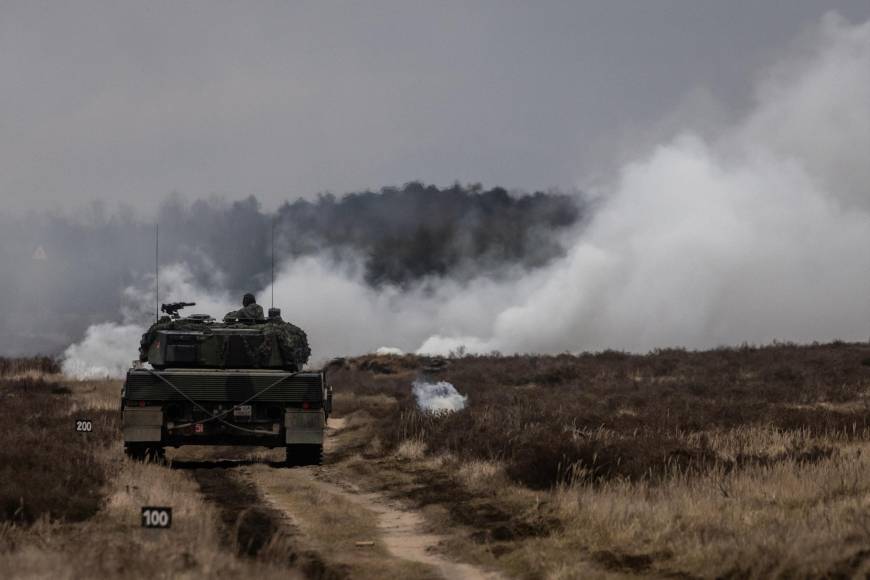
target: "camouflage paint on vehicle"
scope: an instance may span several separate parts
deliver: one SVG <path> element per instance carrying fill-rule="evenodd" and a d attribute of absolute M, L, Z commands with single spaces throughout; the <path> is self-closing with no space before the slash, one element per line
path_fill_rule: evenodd
<path fill-rule="evenodd" d="M 282 320 L 278 309 L 270 309 L 270 319 L 236 318 L 228 314 L 223 323 L 208 316 L 197 315 L 181 318 L 177 311 L 187 303 L 163 305 L 167 314 L 144 333 L 140 345 L 139 361 L 129 370 L 122 392 L 122 427 L 127 453 L 135 458 L 162 454 L 163 447 L 187 445 L 254 445 L 286 448 L 288 462 L 296 465 L 320 462 L 325 424 L 331 409 L 332 396 L 323 371 L 301 371 L 311 354 L 305 331 Z"/>

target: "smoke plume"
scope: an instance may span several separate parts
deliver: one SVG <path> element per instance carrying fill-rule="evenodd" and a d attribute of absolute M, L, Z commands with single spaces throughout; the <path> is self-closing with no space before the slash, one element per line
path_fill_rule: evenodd
<path fill-rule="evenodd" d="M 351 193 L 338 199 L 330 195 L 285 204 L 274 213 L 263 212 L 254 197 L 234 202 L 215 199 L 187 202 L 175 195 L 162 203 L 158 215 L 162 277 L 171 278 L 183 270 L 187 286 L 168 287 L 161 294 L 163 301 L 219 299 L 222 308 L 236 302 L 243 293 L 266 288 L 270 281 L 272 228 L 274 224 L 277 265 L 317 256 L 325 268 L 345 270 L 357 268 L 364 286 L 410 288 L 426 278 L 458 280 L 483 275 L 496 275 L 506 268 L 536 269 L 564 253 L 561 235 L 577 222 L 581 209 L 578 198 L 554 193 L 508 194 L 505 190 L 456 185 L 445 189 L 410 183 L 401 188 L 386 188 L 379 192 Z M 0 214 L 0 269 L 11 274 L 0 277 L 4 307 L 0 312 L 0 354 L 55 354 L 82 337 L 89 326 L 111 320 L 144 324 L 154 315 L 154 223 L 125 208 L 113 213 L 101 204 L 94 204 L 73 215 L 34 212 L 18 216 Z M 296 311 L 301 304 L 287 304 Z"/>
<path fill-rule="evenodd" d="M 119 324 L 109 322 L 89 326 L 83 340 L 68 347 L 63 355 L 62 372 L 68 376 L 79 379 L 90 379 L 110 377 L 120 377 L 124 375 L 134 359 L 138 358 L 135 348 L 142 333 L 142 327 L 134 324 Z"/>
<path fill-rule="evenodd" d="M 360 353 L 387 343 L 407 351 L 444 354 L 452 352 L 561 352 L 612 348 L 640 351 L 669 346 L 708 347 L 748 342 L 866 339 L 870 333 L 870 170 L 865 153 L 870 150 L 870 23 L 854 27 L 831 15 L 792 60 L 762 75 L 753 109 L 740 121 L 709 139 L 686 130 L 623 168 L 601 195 L 598 210 L 568 243 L 566 255 L 536 269 L 505 269 L 497 277 L 485 275 L 462 279 L 421 279 L 412 286 L 367 286 L 363 267 L 334 268 L 323 257 L 297 261 L 284 266 L 276 288 L 295 318 L 311 331 L 315 352 Z"/>
<path fill-rule="evenodd" d="M 623 168 L 608 192 L 604 204 L 564 257 L 545 269 L 529 275 L 531 291 L 498 312 L 489 326 L 474 333 L 435 333 L 421 345 L 422 352 L 444 352 L 463 344 L 475 351 L 553 351 L 616 348 L 641 351 L 660 346 L 708 347 L 745 341 L 855 339 L 867 340 L 870 330 L 870 166 L 870 22 L 854 27 L 830 15 L 802 53 L 763 76 L 753 111 L 737 125 L 708 141 L 688 130 Z"/>
<path fill-rule="evenodd" d="M 275 288 L 276 306 L 309 333 L 315 358 L 370 352 L 386 344 L 407 352 L 561 352 L 612 348 L 639 351 L 668 346 L 704 347 L 776 340 L 866 340 L 870 332 L 870 136 L 870 22 L 854 26 L 830 15 L 790 59 L 761 75 L 752 110 L 725 130 L 703 136 L 689 127 L 622 168 L 600 192 L 594 214 L 575 213 L 563 219 L 554 208 L 565 200 L 544 195 L 519 198 L 490 192 L 485 210 L 471 211 L 460 201 L 438 214 L 437 194 L 409 214 L 406 199 L 428 199 L 427 188 L 415 185 L 410 198 L 398 190 L 288 205 L 279 212 L 281 248 L 290 258 L 280 261 Z M 243 282 L 258 281 L 261 303 L 268 294 L 267 268 L 243 265 L 260 260 L 264 241 L 245 237 L 252 231 L 268 236 L 268 220 L 253 230 L 239 225 L 233 250 L 211 255 L 204 246 L 188 245 L 177 267 L 196 282 L 183 298 L 210 301 L 215 308 L 233 300 Z M 202 227 L 197 239 L 221 238 L 235 226 L 227 221 L 224 231 Z M 127 286 L 143 288 L 141 275 Z"/>

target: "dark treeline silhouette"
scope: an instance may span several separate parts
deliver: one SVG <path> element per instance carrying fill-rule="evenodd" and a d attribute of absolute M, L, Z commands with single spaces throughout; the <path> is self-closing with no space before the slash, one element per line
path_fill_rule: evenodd
<path fill-rule="evenodd" d="M 392 284 L 406 285 L 426 276 L 468 276 L 492 271 L 509 264 L 530 268 L 542 265 L 563 252 L 554 233 L 577 222 L 580 211 L 574 198 L 558 194 L 538 193 L 513 197 L 500 187 L 484 191 L 478 186 L 463 187 L 457 184 L 445 190 L 415 182 L 400 188 L 384 188 L 379 193 L 369 192 L 348 195 L 338 200 L 330 195 L 322 196 L 313 202 L 301 200 L 283 205 L 278 212 L 282 249 L 294 255 L 316 252 L 322 249 L 353 248 L 364 253 L 366 260 L 366 279 L 371 285 Z"/>
<path fill-rule="evenodd" d="M 254 196 L 234 202 L 218 199 L 187 201 L 175 194 L 163 202 L 158 211 L 161 265 L 186 262 L 198 283 L 206 287 L 217 285 L 236 294 L 267 286 L 270 273 L 272 224 L 274 219 L 277 261 L 281 262 L 300 256 L 325 254 L 337 262 L 350 258 L 363 260 L 365 280 L 374 287 L 390 284 L 407 287 L 428 276 L 467 279 L 481 275 L 494 275 L 508 267 L 536 268 L 563 253 L 559 233 L 579 221 L 585 211 L 578 197 L 556 193 L 510 194 L 505 189 L 455 185 L 443 189 L 414 182 L 402 186 L 336 196 L 330 194 L 283 203 L 274 213 L 264 211 Z M 36 211 L 16 218 L 0 215 L 0 292 L 5 306 L 0 312 L 0 354 L 55 353 L 80 336 L 90 323 L 117 319 L 124 287 L 142 282 L 153 271 L 154 223 L 128 210 L 109 212 L 99 203 L 70 215 Z"/>
<path fill-rule="evenodd" d="M 327 193 L 312 201 L 301 199 L 281 205 L 275 214 L 263 212 L 254 197 L 230 203 L 200 200 L 187 204 L 177 196 L 162 205 L 159 215 L 162 243 L 167 260 L 182 260 L 201 270 L 196 277 L 207 282 L 207 271 L 213 264 L 226 274 L 228 289 L 236 291 L 267 283 L 270 270 L 271 220 L 275 220 L 277 260 L 328 252 L 337 262 L 350 253 L 364 259 L 366 281 L 373 286 L 388 284 L 407 286 L 427 276 L 471 277 L 475 275 L 490 274 L 506 266 L 539 267 L 563 252 L 557 232 L 577 222 L 582 212 L 574 196 L 546 192 L 513 196 L 500 187 L 484 191 L 479 186 L 454 186 L 444 189 L 413 182 L 401 188 L 385 188 L 378 192 L 351 193 L 338 198 Z M 210 255 L 212 262 L 201 259 Z"/>

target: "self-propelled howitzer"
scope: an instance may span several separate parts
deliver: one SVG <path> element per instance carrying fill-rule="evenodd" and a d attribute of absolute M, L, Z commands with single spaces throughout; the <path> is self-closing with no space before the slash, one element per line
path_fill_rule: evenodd
<path fill-rule="evenodd" d="M 164 316 L 142 336 L 139 359 L 128 372 L 122 391 L 122 427 L 126 452 L 133 457 L 160 456 L 166 446 L 199 445 L 251 445 L 286 448 L 287 462 L 293 464 L 320 463 L 325 425 L 331 409 L 332 396 L 323 371 L 302 371 L 310 353 L 306 335 L 301 329 L 282 320 L 278 309 L 271 309 L 267 319 L 229 319 L 219 322 L 206 315 L 179 316 L 177 310 L 188 304 L 176 303 L 168 306 L 174 316 Z"/>

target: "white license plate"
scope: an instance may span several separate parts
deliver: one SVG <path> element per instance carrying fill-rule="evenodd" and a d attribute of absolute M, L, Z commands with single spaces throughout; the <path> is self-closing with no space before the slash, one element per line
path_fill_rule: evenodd
<path fill-rule="evenodd" d="M 234 417 L 251 417 L 252 411 L 252 405 L 239 405 L 234 407 Z"/>

